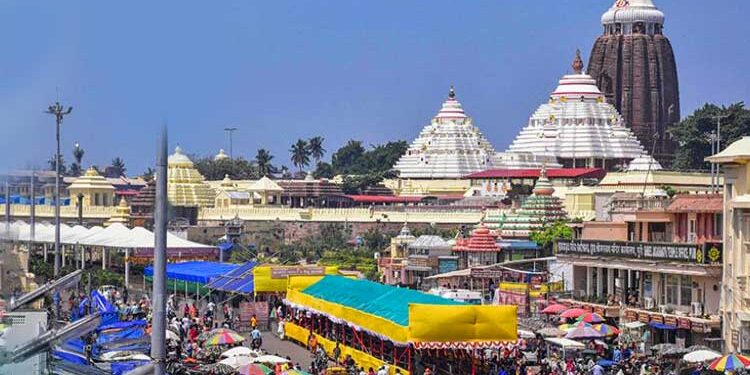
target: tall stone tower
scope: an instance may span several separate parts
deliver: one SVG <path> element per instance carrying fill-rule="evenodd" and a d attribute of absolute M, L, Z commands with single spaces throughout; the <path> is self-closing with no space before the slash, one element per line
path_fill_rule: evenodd
<path fill-rule="evenodd" d="M 601 18 L 605 33 L 596 40 L 591 53 L 587 73 L 594 78 L 608 101 L 615 106 L 623 117 L 625 124 L 631 128 L 648 152 L 654 152 L 654 157 L 663 165 L 668 166 L 672 163 L 673 142 L 666 133 L 668 126 L 680 120 L 679 90 L 675 58 L 671 44 L 663 33 L 664 15 L 650 0 L 616 0 L 614 4 Z"/>

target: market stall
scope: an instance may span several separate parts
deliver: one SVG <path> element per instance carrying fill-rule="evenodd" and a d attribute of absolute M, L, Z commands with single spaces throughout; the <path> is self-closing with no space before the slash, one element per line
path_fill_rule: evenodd
<path fill-rule="evenodd" d="M 304 345 L 321 345 L 329 354 L 338 343 L 342 356 L 349 355 L 361 366 L 377 368 L 385 363 L 390 365 L 392 374 L 398 369 L 406 375 L 417 365 L 421 366 L 439 351 L 445 355 L 435 356 L 434 360 L 458 359 L 457 355 L 485 348 L 495 348 L 514 344 L 517 340 L 516 306 L 476 306 L 450 300 L 409 289 L 393 287 L 364 280 L 353 280 L 338 276 L 325 276 L 317 282 L 300 290 L 289 289 L 284 303 L 286 310 L 285 336 Z M 475 365 L 471 355 L 464 355 L 461 360 L 473 362 L 469 365 L 457 366 L 469 372 Z M 415 359 L 417 353 L 424 363 L 417 364 Z"/>

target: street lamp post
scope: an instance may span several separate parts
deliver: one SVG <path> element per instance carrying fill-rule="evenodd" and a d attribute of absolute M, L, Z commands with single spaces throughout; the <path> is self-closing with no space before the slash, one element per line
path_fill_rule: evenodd
<path fill-rule="evenodd" d="M 64 108 L 59 102 L 55 102 L 55 104 L 48 107 L 46 113 L 50 114 L 55 116 L 56 124 L 56 144 L 55 167 L 56 172 L 55 179 L 55 237 L 54 260 L 54 277 L 57 278 L 60 272 L 60 161 L 61 157 L 60 152 L 60 127 L 64 117 L 72 112 L 72 107 Z"/>
<path fill-rule="evenodd" d="M 239 129 L 235 127 L 228 127 L 223 130 L 228 133 L 229 137 L 229 155 L 230 159 L 233 159 L 233 132 L 237 131 Z"/>

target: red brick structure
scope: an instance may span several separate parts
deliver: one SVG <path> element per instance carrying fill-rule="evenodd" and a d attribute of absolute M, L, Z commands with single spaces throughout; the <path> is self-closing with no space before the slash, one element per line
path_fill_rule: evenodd
<path fill-rule="evenodd" d="M 655 143 L 654 157 L 665 167 L 671 165 L 674 145 L 666 133 L 667 127 L 680 120 L 680 108 L 678 79 L 675 59 L 670 40 L 663 34 L 664 14 L 656 8 L 651 0 L 631 0 L 629 1 L 618 1 L 601 17 L 605 32 L 596 41 L 592 49 L 588 67 L 588 74 L 594 78 L 609 102 L 615 106 L 646 149 L 650 152 Z"/>

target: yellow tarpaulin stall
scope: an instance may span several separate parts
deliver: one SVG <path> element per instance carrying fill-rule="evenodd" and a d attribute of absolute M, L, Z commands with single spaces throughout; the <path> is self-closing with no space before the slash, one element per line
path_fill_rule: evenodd
<path fill-rule="evenodd" d="M 409 304 L 409 342 L 462 342 L 469 343 L 484 342 L 517 341 L 517 306 L 479 306 L 473 305 L 457 306 L 435 305 Z"/>
<path fill-rule="evenodd" d="M 332 266 L 291 266 L 269 265 L 256 266 L 253 270 L 254 284 L 254 289 L 255 293 L 261 293 L 266 292 L 277 293 L 286 292 L 290 285 L 289 278 L 294 276 L 295 280 L 294 288 L 306 287 L 318 281 L 325 275 L 335 275 L 339 273 L 338 267 Z M 303 277 L 298 279 L 296 277 Z"/>

